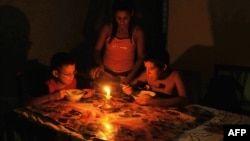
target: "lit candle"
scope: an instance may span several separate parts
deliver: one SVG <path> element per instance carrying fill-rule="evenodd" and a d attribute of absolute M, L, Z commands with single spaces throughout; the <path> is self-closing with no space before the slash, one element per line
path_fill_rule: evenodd
<path fill-rule="evenodd" d="M 110 88 L 106 86 L 104 89 L 105 89 L 106 93 L 106 98 L 107 100 L 111 99 L 112 95 L 111 97 L 110 90 Z"/>

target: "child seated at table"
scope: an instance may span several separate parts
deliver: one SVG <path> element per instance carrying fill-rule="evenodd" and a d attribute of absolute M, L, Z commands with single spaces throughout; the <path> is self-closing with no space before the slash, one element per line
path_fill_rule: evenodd
<path fill-rule="evenodd" d="M 142 89 L 143 89 L 141 85 L 140 87 L 139 85 L 144 84 L 145 89 L 153 91 L 157 94 L 153 97 L 149 95 L 144 95 L 134 96 L 135 100 L 135 102 L 141 105 L 164 106 L 180 106 L 188 104 L 188 100 L 185 87 L 182 78 L 180 74 L 177 70 L 174 70 L 169 67 L 169 56 L 168 52 L 164 50 L 164 51 L 160 52 L 157 54 L 151 54 L 147 56 L 144 60 L 145 71 L 138 77 L 132 81 L 130 85 L 127 85 L 123 84 L 122 87 L 123 92 L 128 95 L 135 95 L 136 91 L 135 87 Z"/>
<path fill-rule="evenodd" d="M 87 98 L 92 96 L 94 92 L 94 90 L 92 89 L 88 89 L 90 88 L 90 82 L 85 81 L 78 75 L 76 75 L 77 71 L 76 70 L 76 63 L 72 56 L 71 57 L 68 53 L 62 52 L 58 52 L 52 56 L 50 64 L 50 75 L 49 79 L 45 82 L 41 82 L 35 89 L 28 95 L 23 98 L 23 104 L 26 105 L 35 105 L 45 103 L 51 101 L 60 100 L 64 98 L 66 93 L 67 88 L 68 89 L 80 89 L 84 90 L 87 94 L 84 94 L 83 98 Z"/>

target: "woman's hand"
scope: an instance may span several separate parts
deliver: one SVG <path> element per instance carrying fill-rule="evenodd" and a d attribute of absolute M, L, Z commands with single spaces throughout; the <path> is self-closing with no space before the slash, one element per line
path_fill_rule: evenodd
<path fill-rule="evenodd" d="M 99 66 L 99 67 L 94 68 L 90 70 L 90 75 L 92 79 L 94 79 L 98 78 L 101 72 L 104 71 L 104 67 L 103 66 Z"/>
<path fill-rule="evenodd" d="M 94 89 L 82 89 L 84 93 L 83 96 L 83 98 L 88 98 L 94 95 L 95 91 Z"/>
<path fill-rule="evenodd" d="M 132 95 L 133 91 L 132 87 L 129 85 L 125 84 L 121 84 L 122 90 L 124 93 L 128 95 Z"/>

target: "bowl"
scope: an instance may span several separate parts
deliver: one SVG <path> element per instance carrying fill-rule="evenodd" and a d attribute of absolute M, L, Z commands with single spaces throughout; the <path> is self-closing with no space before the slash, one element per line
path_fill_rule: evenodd
<path fill-rule="evenodd" d="M 146 90 L 141 90 L 138 94 L 138 96 L 148 95 L 152 97 L 153 97 L 157 94 L 155 92 Z"/>
<path fill-rule="evenodd" d="M 75 102 L 80 100 L 82 97 L 84 93 L 82 90 L 76 89 L 68 89 L 70 90 L 66 90 L 66 94 L 65 97 L 67 100 Z"/>

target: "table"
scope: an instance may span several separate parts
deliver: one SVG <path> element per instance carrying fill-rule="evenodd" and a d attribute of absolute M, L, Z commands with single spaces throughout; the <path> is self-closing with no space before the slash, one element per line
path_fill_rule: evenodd
<path fill-rule="evenodd" d="M 72 136 L 76 140 L 108 140 L 131 141 L 135 140 L 152 141 L 181 140 L 185 141 L 194 140 L 214 141 L 223 140 L 223 124 L 250 124 L 250 116 L 241 115 L 220 110 L 200 105 L 194 105 L 194 104 L 183 107 L 161 107 L 141 106 L 131 102 L 130 97 L 125 96 L 120 98 L 116 97 L 112 98 L 109 102 L 111 109 L 106 107 L 102 95 L 97 94 L 91 98 L 82 100 L 78 102 L 72 102 L 64 100 L 47 103 L 37 106 L 31 106 L 16 108 L 18 109 L 13 110 L 24 118 L 43 126 L 45 126 L 62 133 Z"/>

